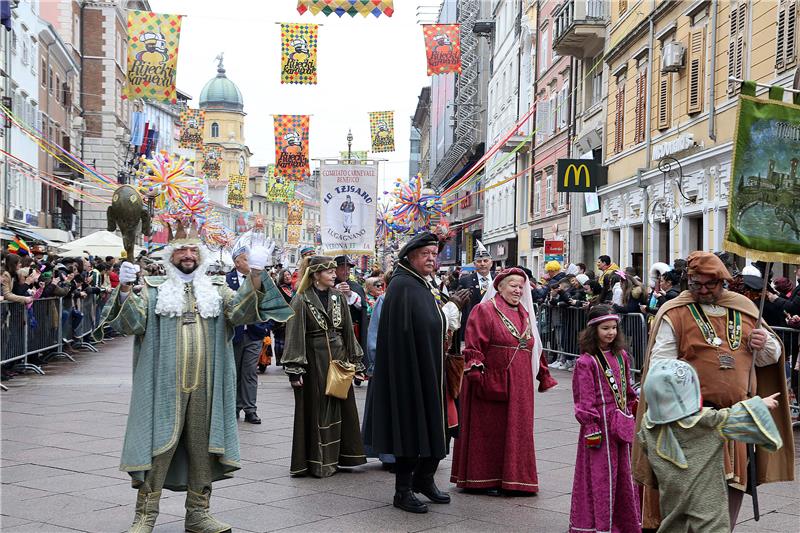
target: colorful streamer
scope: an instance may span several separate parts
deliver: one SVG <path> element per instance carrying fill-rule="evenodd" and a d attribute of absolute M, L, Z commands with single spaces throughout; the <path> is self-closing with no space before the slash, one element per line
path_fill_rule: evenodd
<path fill-rule="evenodd" d="M 395 188 L 392 194 L 394 198 L 395 204 L 392 214 L 395 220 L 408 226 L 414 231 L 427 227 L 433 222 L 446 215 L 443 209 L 442 198 L 431 190 L 423 188 L 422 176 L 418 174 L 407 182 L 398 179 L 395 184 Z"/>

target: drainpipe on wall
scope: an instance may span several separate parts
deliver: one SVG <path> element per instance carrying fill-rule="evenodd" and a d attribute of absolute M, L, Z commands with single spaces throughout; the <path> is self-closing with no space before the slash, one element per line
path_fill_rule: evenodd
<path fill-rule="evenodd" d="M 653 61 L 654 27 L 655 0 L 651 0 L 652 7 L 649 19 L 648 48 L 647 83 L 646 100 L 647 104 L 645 118 L 646 129 L 645 134 L 645 152 L 646 160 L 644 169 L 637 170 L 637 186 L 642 189 L 644 203 L 642 241 L 642 276 L 648 271 L 650 262 L 649 251 L 650 253 L 649 238 L 650 229 L 649 224 L 649 195 L 647 189 L 647 185 L 643 183 L 643 173 L 649 169 L 652 162 L 651 151 L 652 144 L 651 127 L 651 111 L 653 71 L 652 65 Z"/>
<path fill-rule="evenodd" d="M 711 56 L 710 60 L 711 82 L 709 85 L 709 106 L 708 133 L 709 137 L 712 141 L 716 141 L 715 124 L 715 83 L 717 40 L 717 25 L 718 9 L 717 0 L 711 0 L 712 17 L 711 22 Z"/>

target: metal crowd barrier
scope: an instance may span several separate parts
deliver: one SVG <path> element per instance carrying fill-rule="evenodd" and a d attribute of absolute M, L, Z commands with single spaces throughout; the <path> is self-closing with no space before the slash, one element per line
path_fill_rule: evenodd
<path fill-rule="evenodd" d="M 91 340 L 90 334 L 95 329 L 96 317 L 96 307 L 100 299 L 95 295 L 91 295 L 80 299 L 77 306 L 69 299 L 65 299 L 65 304 L 60 314 L 63 333 L 62 338 L 63 342 L 68 344 L 74 349 L 81 349 L 94 352 L 98 352 Z M 80 320 L 77 316 L 81 316 Z"/>
<path fill-rule="evenodd" d="M 563 355 L 569 358 L 576 358 L 580 355 L 579 342 L 579 333 L 586 327 L 588 311 L 584 308 L 541 305 L 536 308 L 540 334 L 544 351 L 557 355 Z M 648 340 L 648 325 L 643 314 L 634 313 L 623 315 L 620 325 L 621 332 L 626 336 L 628 344 L 632 370 L 637 373 L 641 371 Z"/>
<path fill-rule="evenodd" d="M 75 349 L 82 349 L 98 352 L 90 341 L 90 335 L 96 324 L 97 306 L 102 304 L 97 296 L 91 295 L 79 300 L 77 307 L 70 298 L 53 297 L 34 300 L 30 306 L 24 304 L 0 301 L 0 364 L 9 366 L 22 372 L 29 371 L 45 375 L 41 367 L 28 361 L 31 356 L 36 355 L 44 362 L 54 358 L 66 358 L 74 362 L 73 357 L 64 350 L 65 344 Z"/>
<path fill-rule="evenodd" d="M 800 417 L 800 372 L 794 370 L 800 350 L 800 329 L 796 329 L 787 327 L 771 327 L 781 339 L 786 351 L 786 360 L 787 366 L 786 370 L 789 387 L 793 392 L 793 399 L 790 403 L 793 419 L 796 420 Z"/>

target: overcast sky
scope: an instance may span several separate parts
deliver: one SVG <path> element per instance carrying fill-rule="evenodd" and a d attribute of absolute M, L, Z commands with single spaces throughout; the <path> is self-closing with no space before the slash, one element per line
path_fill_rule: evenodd
<path fill-rule="evenodd" d="M 274 163 L 273 114 L 311 114 L 310 153 L 312 158 L 334 157 L 347 148 L 346 138 L 348 127 L 354 132 L 353 150 L 367 150 L 370 144 L 368 111 L 395 111 L 396 152 L 376 155 L 387 160 L 381 173 L 384 186 L 397 177 L 408 177 L 410 121 L 421 89 L 428 84 L 422 29 L 417 23 L 417 6 L 437 4 L 434 0 L 395 0 L 395 12 L 392 17 L 351 17 L 299 15 L 296 0 L 150 0 L 154 12 L 185 15 L 181 31 L 177 82 L 178 88 L 192 96 L 191 107 L 197 107 L 201 89 L 207 81 L 216 75 L 215 56 L 224 51 L 224 64 L 228 78 L 238 85 L 244 99 L 246 143 L 254 154 L 250 165 Z M 318 51 L 318 85 L 281 85 L 280 80 L 280 27 L 277 22 L 299 22 L 320 24 Z"/>

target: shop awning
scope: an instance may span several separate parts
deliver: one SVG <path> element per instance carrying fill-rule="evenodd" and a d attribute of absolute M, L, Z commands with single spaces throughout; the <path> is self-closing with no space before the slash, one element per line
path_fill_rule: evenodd
<path fill-rule="evenodd" d="M 24 227 L 18 227 L 10 224 L 4 230 L 12 233 L 22 238 L 23 240 L 43 243 L 49 246 L 55 246 L 48 238 L 38 232 L 42 228 L 31 229 Z M 9 238 L 14 239 L 13 235 Z"/>

